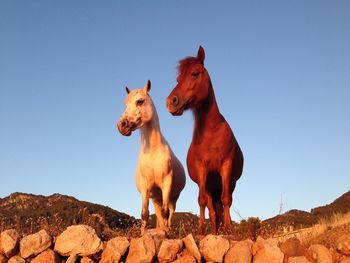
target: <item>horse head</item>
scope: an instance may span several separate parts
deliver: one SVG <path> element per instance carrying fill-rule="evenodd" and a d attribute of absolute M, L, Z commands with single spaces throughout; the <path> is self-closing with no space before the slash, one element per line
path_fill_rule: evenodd
<path fill-rule="evenodd" d="M 211 83 L 209 75 L 207 71 L 204 66 L 205 53 L 204 48 L 200 46 L 196 57 L 187 57 L 184 59 L 179 61 L 177 81 L 177 84 L 167 98 L 166 103 L 167 108 L 170 113 L 174 115 L 182 115 L 183 112 L 188 109 L 192 109 L 193 110 L 197 108 L 205 101 L 208 96 L 210 91 Z"/>
<path fill-rule="evenodd" d="M 126 108 L 119 121 L 117 126 L 120 133 L 125 136 L 130 136 L 133 131 L 144 126 L 147 123 L 151 121 L 154 114 L 155 109 L 151 98 L 148 94 L 151 88 L 151 83 L 149 79 L 143 89 L 139 89 L 131 90 L 126 86 L 126 91 L 128 94 L 125 101 Z"/>

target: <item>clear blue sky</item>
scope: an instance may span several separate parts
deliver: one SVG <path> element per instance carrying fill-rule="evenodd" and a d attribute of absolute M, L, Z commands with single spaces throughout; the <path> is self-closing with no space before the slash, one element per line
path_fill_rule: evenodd
<path fill-rule="evenodd" d="M 206 50 L 206 66 L 211 76 L 220 110 L 232 127 L 245 155 L 244 172 L 236 187 L 232 212 L 234 220 L 239 220 L 234 209 L 244 217 L 257 216 L 264 219 L 277 214 L 282 199 L 284 211 L 295 208 L 306 210 L 328 203 L 350 189 L 350 1 L 297 0 L 290 1 L 87 1 L 0 1 L 0 198 L 16 191 L 47 195 L 58 193 L 72 195 L 79 199 L 110 206 L 114 209 L 139 217 L 141 206 L 141 199 L 134 182 L 134 174 L 140 145 L 138 131 L 130 137 L 123 137 L 116 130 L 117 121 L 124 110 L 125 86 L 141 88 L 149 78 L 152 82 L 151 94 L 158 110 L 162 132 L 184 165 L 192 134 L 193 118 L 190 112 L 181 117 L 173 117 L 166 110 L 165 99 L 175 85 L 177 61 L 183 57 L 196 54 L 199 44 Z M 187 175 L 187 184 L 178 202 L 177 210 L 198 213 L 197 186 Z"/>

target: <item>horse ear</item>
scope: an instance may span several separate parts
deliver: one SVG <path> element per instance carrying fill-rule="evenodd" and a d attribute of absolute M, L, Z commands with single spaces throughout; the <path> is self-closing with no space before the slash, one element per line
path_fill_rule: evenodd
<path fill-rule="evenodd" d="M 197 55 L 197 59 L 201 62 L 200 63 L 204 65 L 205 53 L 204 48 L 201 46 L 200 45 L 198 51 Z"/>
<path fill-rule="evenodd" d="M 145 90 L 147 94 L 150 90 L 151 88 L 151 82 L 149 79 L 144 87 L 144 92 Z"/>
<path fill-rule="evenodd" d="M 125 88 L 127 93 L 129 94 L 130 92 L 129 88 L 126 86 Z"/>

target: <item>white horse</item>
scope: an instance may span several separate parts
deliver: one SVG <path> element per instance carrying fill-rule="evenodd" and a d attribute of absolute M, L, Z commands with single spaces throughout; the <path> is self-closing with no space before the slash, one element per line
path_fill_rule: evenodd
<path fill-rule="evenodd" d="M 174 154 L 161 132 L 157 112 L 151 98 L 148 94 L 151 88 L 151 84 L 149 80 L 143 89 L 129 90 L 126 86 L 127 96 L 125 102 L 126 108 L 118 123 L 118 129 L 121 134 L 129 137 L 134 130 L 140 129 L 141 137 L 141 150 L 139 154 L 138 163 L 136 170 L 136 185 L 142 197 L 141 230 L 142 235 L 148 223 L 149 215 L 149 198 L 151 198 L 153 203 L 157 220 L 157 227 L 171 227 L 171 220 L 176 207 L 176 203 L 182 190 L 185 185 L 185 174 L 183 166 Z"/>

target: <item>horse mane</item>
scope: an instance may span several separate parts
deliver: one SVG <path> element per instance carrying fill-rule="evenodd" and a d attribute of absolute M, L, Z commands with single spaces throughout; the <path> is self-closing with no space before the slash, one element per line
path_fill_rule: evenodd
<path fill-rule="evenodd" d="M 216 100 L 214 91 L 209 73 L 207 72 L 209 84 L 208 91 L 208 97 L 195 109 L 193 111 L 195 119 L 195 127 L 193 137 L 194 141 L 197 141 L 201 136 L 203 132 L 205 126 L 206 118 L 206 114 L 210 109 L 210 107 L 215 107 L 218 114 L 218 121 L 222 121 L 222 115 L 220 114 Z M 178 76 L 184 73 L 195 64 L 199 63 L 198 58 L 192 56 L 188 56 L 178 62 Z"/>
<path fill-rule="evenodd" d="M 179 61 L 178 64 L 177 71 L 178 69 L 178 75 L 182 75 L 180 74 L 183 73 L 194 64 L 197 63 L 198 63 L 198 61 L 197 57 L 195 57 L 189 56 Z"/>

